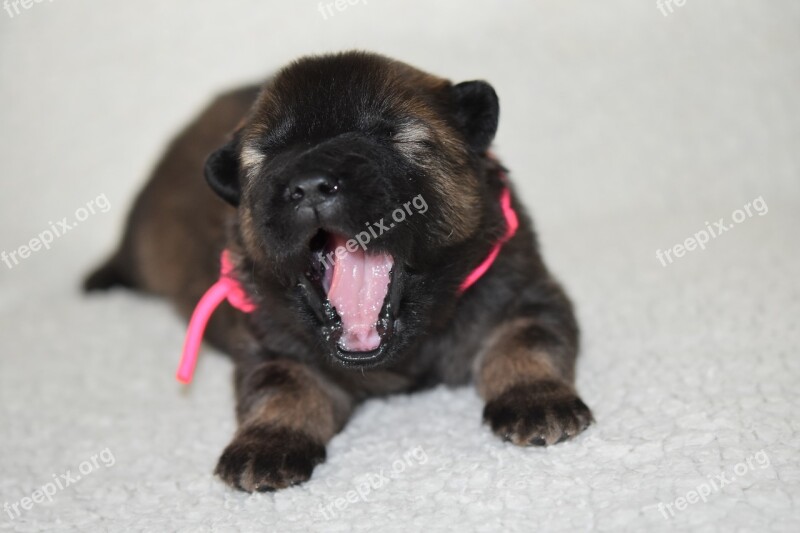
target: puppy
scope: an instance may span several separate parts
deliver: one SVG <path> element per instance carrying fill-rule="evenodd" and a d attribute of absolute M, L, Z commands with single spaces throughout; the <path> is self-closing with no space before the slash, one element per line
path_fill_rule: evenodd
<path fill-rule="evenodd" d="M 498 126 L 499 101 L 492 87 L 481 80 L 455 84 L 400 62 L 371 53 L 353 52 L 299 59 L 262 85 L 236 90 L 220 96 L 174 140 L 135 203 L 118 252 L 84 282 L 88 290 L 123 285 L 165 297 L 186 317 L 219 275 L 221 253 L 225 250 L 233 265 L 233 274 L 255 308 L 248 314 L 223 303 L 208 325 L 205 338 L 234 359 L 238 430 L 217 463 L 216 474 L 229 485 L 247 491 L 276 490 L 307 480 L 326 454 L 325 445 L 343 427 L 356 406 L 367 398 L 422 389 L 438 384 L 457 385 L 473 382 L 486 402 L 482 417 L 495 434 L 518 445 L 550 445 L 575 437 L 592 422 L 592 414 L 573 388 L 578 329 L 570 301 L 542 262 L 530 220 L 508 185 L 504 169 L 488 151 Z"/>

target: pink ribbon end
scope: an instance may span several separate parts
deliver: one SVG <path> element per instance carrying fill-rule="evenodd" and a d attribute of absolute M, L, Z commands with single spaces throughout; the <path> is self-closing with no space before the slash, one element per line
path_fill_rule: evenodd
<path fill-rule="evenodd" d="M 256 307 L 248 298 L 238 281 L 232 277 L 233 266 L 226 249 L 221 256 L 221 275 L 219 280 L 207 290 L 198 303 L 192 314 L 188 326 L 180 362 L 176 377 L 179 382 L 189 384 L 192 380 L 204 334 L 210 317 L 219 305 L 226 299 L 235 308 L 247 313 L 254 311 Z"/>

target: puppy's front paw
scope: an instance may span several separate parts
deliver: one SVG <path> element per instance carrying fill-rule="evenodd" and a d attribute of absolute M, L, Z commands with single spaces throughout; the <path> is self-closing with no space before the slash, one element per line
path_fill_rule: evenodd
<path fill-rule="evenodd" d="M 538 381 L 514 386 L 487 402 L 483 415 L 484 421 L 489 424 L 495 434 L 518 445 L 531 445 L 544 446 L 564 441 L 576 436 L 589 426 L 593 420 L 591 412 L 568 384 L 555 381 Z"/>
<path fill-rule="evenodd" d="M 326 454 L 324 445 L 304 433 L 294 430 L 269 426 L 258 426 L 240 430 L 219 459 L 215 472 L 223 481 L 236 488 L 249 492 L 257 491 L 264 492 L 283 488 L 300 483 L 309 479 L 315 466 L 324 461 Z"/>

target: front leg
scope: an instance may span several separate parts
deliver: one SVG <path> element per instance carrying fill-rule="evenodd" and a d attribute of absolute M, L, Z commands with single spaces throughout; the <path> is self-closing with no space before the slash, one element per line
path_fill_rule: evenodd
<path fill-rule="evenodd" d="M 254 366 L 239 364 L 236 369 L 238 430 L 219 460 L 215 473 L 229 485 L 245 491 L 272 491 L 308 480 L 315 466 L 325 460 L 325 445 L 344 425 L 352 410 L 353 401 L 346 393 L 309 366 L 289 360 L 274 360 Z"/>
<path fill-rule="evenodd" d="M 483 417 L 497 435 L 518 445 L 549 445 L 572 438 L 584 430 L 594 420 L 590 411 L 573 388 L 574 362 L 577 351 L 577 328 L 568 303 L 564 303 L 557 312 L 550 312 L 543 316 L 540 308 L 529 316 L 515 319 L 500 326 L 488 341 L 486 348 L 476 361 L 475 378 L 479 392 L 486 402 Z"/>

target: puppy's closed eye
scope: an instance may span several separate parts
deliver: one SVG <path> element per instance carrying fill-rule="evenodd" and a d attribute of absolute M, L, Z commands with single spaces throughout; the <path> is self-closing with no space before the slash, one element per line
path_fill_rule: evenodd
<path fill-rule="evenodd" d="M 430 131 L 428 126 L 421 122 L 417 121 L 407 121 L 398 129 L 393 139 L 394 144 L 401 144 L 410 145 L 417 149 L 421 148 L 431 150 L 436 149 L 436 144 Z"/>

